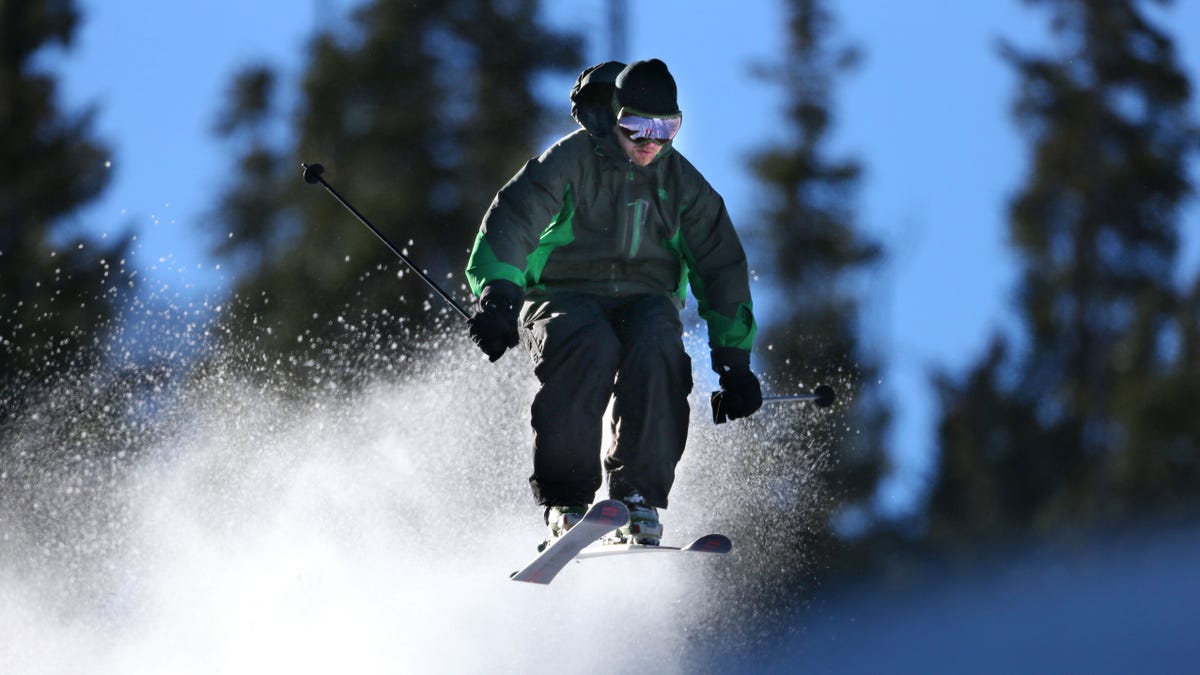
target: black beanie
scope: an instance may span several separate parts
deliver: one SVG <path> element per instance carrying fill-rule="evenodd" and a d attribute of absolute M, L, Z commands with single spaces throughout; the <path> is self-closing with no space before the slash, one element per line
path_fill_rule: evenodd
<path fill-rule="evenodd" d="M 619 107 L 632 109 L 645 114 L 659 116 L 668 116 L 679 114 L 676 83 L 663 61 L 655 59 L 632 62 L 616 77 L 616 96 Z"/>

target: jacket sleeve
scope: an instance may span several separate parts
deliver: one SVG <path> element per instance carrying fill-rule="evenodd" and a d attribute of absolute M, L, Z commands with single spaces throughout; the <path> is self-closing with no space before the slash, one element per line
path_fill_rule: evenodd
<path fill-rule="evenodd" d="M 699 314 L 707 323 L 710 349 L 735 348 L 750 353 L 757 330 L 749 284 L 748 264 L 744 250 L 721 197 L 698 172 L 693 169 L 695 177 L 691 183 L 697 188 L 682 205 L 681 218 L 682 251 L 687 268 L 689 283 L 698 303 Z"/>
<path fill-rule="evenodd" d="M 537 250 L 540 238 L 556 221 L 565 207 L 569 205 L 571 181 L 569 167 L 568 149 L 563 145 L 572 137 L 567 137 L 536 158 L 531 160 L 498 192 L 484 217 L 469 258 L 466 273 L 471 290 L 478 296 L 486 285 L 498 279 L 511 281 L 521 288 L 526 287 L 531 255 Z"/>

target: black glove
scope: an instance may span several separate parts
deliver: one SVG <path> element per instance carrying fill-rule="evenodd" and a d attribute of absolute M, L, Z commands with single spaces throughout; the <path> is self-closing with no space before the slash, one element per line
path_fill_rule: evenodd
<path fill-rule="evenodd" d="M 762 394 L 759 380 L 749 368 L 750 356 L 749 351 L 727 347 L 712 349 L 712 362 L 714 370 L 719 376 L 720 391 L 713 396 L 713 405 L 714 421 L 719 423 L 727 419 L 737 419 L 749 416 L 762 406 Z"/>
<path fill-rule="evenodd" d="M 493 362 L 499 359 L 508 348 L 514 347 L 519 343 L 518 325 L 518 307 L 523 294 L 520 288 L 514 283 L 504 280 L 496 280 L 484 287 L 479 300 L 479 309 L 468 321 L 470 337 L 489 358 Z"/>

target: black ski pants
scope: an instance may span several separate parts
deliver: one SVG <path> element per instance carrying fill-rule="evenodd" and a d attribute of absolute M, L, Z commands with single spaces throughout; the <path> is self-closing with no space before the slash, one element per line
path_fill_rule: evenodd
<path fill-rule="evenodd" d="M 689 412 L 687 397 L 692 388 L 691 361 L 683 345 L 679 310 L 668 295 L 644 295 L 614 298 L 578 293 L 565 293 L 525 303 L 521 315 L 522 339 L 532 357 L 540 387 L 532 403 L 531 420 L 534 433 L 532 491 L 540 505 L 589 505 L 602 483 L 602 468 L 608 475 L 610 497 L 620 499 L 636 491 L 652 506 L 664 508 L 686 443 Z M 613 403 L 611 422 L 612 442 L 601 462 L 604 416 L 611 398 Z"/>

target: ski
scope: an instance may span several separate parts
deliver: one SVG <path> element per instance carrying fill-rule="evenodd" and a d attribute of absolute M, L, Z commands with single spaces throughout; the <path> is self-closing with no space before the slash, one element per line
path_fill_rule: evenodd
<path fill-rule="evenodd" d="M 613 530 L 626 524 L 629 519 L 629 511 L 625 504 L 616 500 L 603 500 L 593 505 L 578 523 L 551 544 L 523 569 L 512 574 L 511 580 L 545 585 L 550 583 L 560 571 L 584 549 Z"/>
<path fill-rule="evenodd" d="M 653 545 L 606 543 L 585 548 L 574 557 L 579 560 L 620 555 L 647 553 L 672 553 L 689 552 L 719 554 L 729 553 L 732 549 L 732 542 L 727 536 L 719 534 L 710 534 L 699 538 L 684 547 Z"/>

